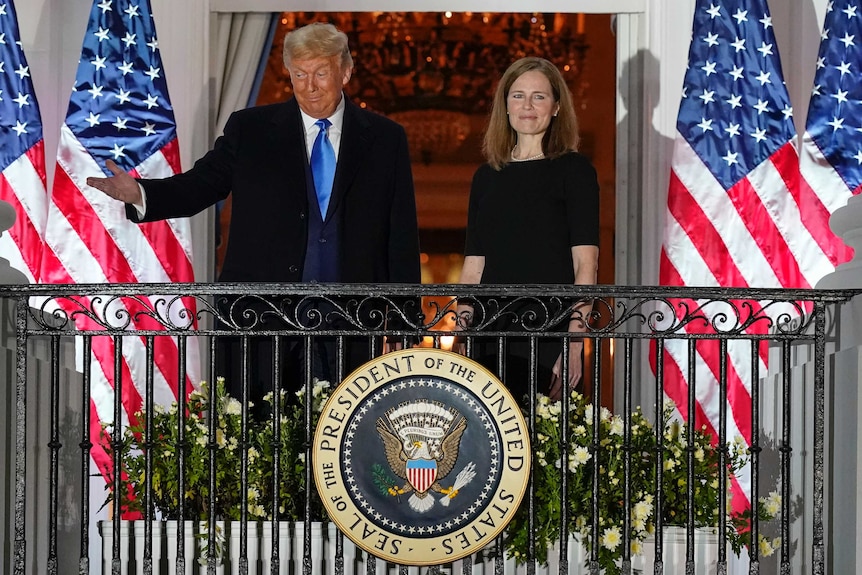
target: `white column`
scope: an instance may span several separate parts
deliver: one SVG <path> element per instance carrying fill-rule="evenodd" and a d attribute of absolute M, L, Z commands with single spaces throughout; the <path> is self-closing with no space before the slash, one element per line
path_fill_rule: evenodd
<path fill-rule="evenodd" d="M 854 259 L 838 266 L 834 272 L 826 275 L 815 286 L 822 289 L 837 289 L 862 288 L 862 196 L 852 196 L 848 201 L 846 206 L 837 209 L 830 218 L 830 228 L 849 246 L 855 249 Z"/>
<path fill-rule="evenodd" d="M 29 283 L 27 277 L 20 271 L 12 267 L 8 259 L 0 257 L 0 284 L 24 284 Z M 11 228 L 17 218 L 13 206 L 6 201 L 0 201 L 0 235 L 7 230 Z"/>
<path fill-rule="evenodd" d="M 857 550 L 862 547 L 862 502 L 858 488 L 862 483 L 862 454 L 859 449 L 862 432 L 858 423 L 862 412 L 862 398 L 858 391 L 862 367 L 862 298 L 856 298 L 841 308 L 830 331 L 835 332 L 835 342 L 830 344 L 831 357 L 827 357 L 827 366 L 832 368 L 832 377 L 827 380 L 827 437 L 832 446 L 825 466 L 832 472 L 827 479 L 827 503 L 832 503 L 833 515 L 827 525 L 835 526 L 826 533 L 833 552 L 830 563 L 836 572 L 859 572 L 862 567 L 862 555 Z M 830 227 L 846 244 L 855 250 L 853 259 L 839 266 L 820 280 L 816 287 L 822 289 L 847 289 L 862 288 L 862 196 L 852 196 L 844 207 L 837 209 L 830 218 Z"/>

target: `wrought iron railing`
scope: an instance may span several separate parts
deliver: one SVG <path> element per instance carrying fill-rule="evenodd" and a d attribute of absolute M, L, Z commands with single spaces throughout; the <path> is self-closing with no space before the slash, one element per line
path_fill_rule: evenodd
<path fill-rule="evenodd" d="M 520 340 L 526 351 L 525 413 L 534 445 L 542 445 L 535 426 L 542 409 L 541 350 L 546 341 L 562 352 L 574 340 L 586 342 L 582 388 L 592 405 L 592 436 L 588 444 L 589 457 L 598 462 L 606 444 L 600 430 L 602 400 L 609 386 L 615 388 L 624 439 L 623 510 L 619 570 L 632 572 L 632 496 L 641 478 L 631 475 L 638 457 L 631 441 L 634 402 L 664 397 L 670 370 L 689 364 L 680 374 L 689 383 L 677 403 L 684 418 L 700 409 L 697 381 L 703 376 L 689 359 L 710 354 L 716 380 L 718 446 L 733 443 L 725 425 L 734 410 L 748 408 L 752 428 L 745 477 L 755 495 L 768 487 L 764 449 L 774 451 L 780 495 L 778 567 L 788 573 L 801 546 L 809 550 L 813 574 L 825 573 L 824 530 L 824 388 L 829 320 L 856 291 L 731 289 L 588 286 L 525 286 L 277 284 L 0 286 L 15 325 L 7 332 L 7 347 L 15 349 L 15 383 L 6 396 L 14 403 L 14 427 L 9 443 L 14 449 L 14 467 L 6 471 L 15 516 L 4 547 L 10 553 L 2 567 L 18 575 L 31 572 L 62 573 L 74 562 L 79 574 L 102 571 L 91 551 L 90 524 L 96 516 L 88 479 L 99 471 L 93 463 L 94 449 L 103 449 L 112 468 L 122 468 L 129 450 L 121 426 L 105 426 L 104 446 L 98 445 L 98 419 L 127 422 L 130 404 L 152 416 L 161 386 L 172 384 L 176 397 L 188 397 L 198 365 L 204 368 L 203 379 L 212 382 L 231 369 L 235 394 L 247 400 L 256 395 L 258 377 L 303 390 L 311 398 L 319 368 L 339 382 L 352 368 L 394 347 L 450 347 L 449 336 L 469 358 L 484 355 L 489 368 L 506 382 L 512 346 Z M 813 497 L 813 513 L 803 519 L 811 526 L 812 540 L 792 543 L 791 528 L 800 487 L 792 482 L 791 461 L 804 447 L 794 435 L 790 401 L 799 361 L 812 365 L 814 400 L 804 411 L 811 434 L 812 459 L 805 458 L 805 497 Z M 660 542 L 669 520 L 660 511 L 666 504 L 662 400 L 644 411 L 656 427 L 652 467 L 654 537 Z M 259 413 L 242 404 L 241 572 L 256 572 L 248 565 L 247 524 L 256 520 L 248 511 L 248 428 L 257 417 L 279 422 L 281 406 Z M 560 488 L 559 573 L 570 572 L 565 559 L 570 527 L 566 469 L 576 445 L 566 440 L 561 443 Z M 687 536 L 686 572 L 694 572 L 695 447 L 686 447 L 684 482 Z M 146 457 L 142 516 L 147 525 L 141 573 L 160 572 L 153 560 L 152 521 L 159 518 L 153 503 L 152 456 Z M 580 534 L 589 540 L 603 542 L 600 484 L 610 479 L 594 464 L 586 497 L 590 498 L 588 522 Z M 767 375 L 778 382 L 778 436 L 770 446 L 764 438 L 762 389 Z M 527 572 L 535 572 L 536 517 L 544 504 L 530 485 L 525 502 L 528 528 Z M 187 415 L 181 415 L 175 449 L 180 494 L 186 491 L 190 446 L 184 435 Z M 721 474 L 715 528 L 723 534 L 728 526 L 727 494 L 733 480 Z M 107 570 L 123 574 L 120 521 L 114 521 Z M 215 509 L 218 475 L 213 456 L 208 464 L 208 506 Z M 304 411 L 305 461 L 310 461 L 313 415 L 309 402 Z M 471 305 L 473 321 L 454 332 L 457 303 Z M 302 553 L 304 573 L 317 573 L 307 529 Z M 719 537 L 716 564 L 725 573 L 730 555 L 725 537 Z M 598 574 L 601 545 L 591 545 L 585 564 Z M 728 408 L 728 389 L 747 391 L 746 404 Z M 570 438 L 570 403 L 562 402 L 562 437 Z M 175 519 L 199 519 L 181 496 Z M 273 499 L 265 503 L 278 516 L 279 472 L 274 470 Z M 209 418 L 207 449 L 212 456 L 217 449 L 215 422 Z M 338 534 L 335 573 L 345 572 L 342 536 Z M 61 533 L 72 533 L 76 557 L 62 551 Z M 755 544 L 748 549 L 753 572 L 760 572 L 761 553 Z M 115 493 L 123 493 L 126 477 L 113 473 L 108 482 Z M 583 333 L 566 333 L 557 327 L 579 317 Z M 210 524 L 205 535 L 210 550 L 218 544 L 218 530 Z M 498 574 L 509 568 L 504 553 L 497 553 L 493 565 Z M 731 462 L 732 452 L 726 447 L 716 450 L 722 467 Z M 311 497 L 304 497 L 304 520 L 314 520 Z M 274 574 L 283 560 L 276 543 L 271 556 Z M 153 446 L 152 427 L 146 427 L 140 444 Z M 175 572 L 186 569 L 181 541 Z M 756 542 L 761 526 L 756 516 L 749 526 Z M 662 572 L 662 552 L 657 544 L 655 573 Z M 364 562 L 368 573 L 377 573 L 373 556 Z M 111 383 L 112 390 L 96 389 L 99 377 Z M 232 369 L 219 363 L 228 354 L 235 360 Z M 767 345 L 771 358 L 768 374 L 763 373 Z M 217 573 L 215 560 L 207 560 L 206 573 Z M 306 466 L 305 486 L 313 483 L 311 466 Z M 473 561 L 463 561 L 463 573 L 473 573 Z M 693 446 L 694 426 L 688 426 L 688 446 Z M 318 349 L 326 350 L 322 363 L 302 358 L 319 358 Z M 69 501 L 68 483 L 80 484 Z M 736 373 L 736 365 L 749 365 L 749 373 Z M 562 369 L 567 370 L 570 356 L 562 354 Z M 78 419 L 64 417 L 70 405 Z M 273 443 L 277 468 L 281 449 Z M 260 365 L 261 358 L 274 358 L 272 365 Z M 144 374 L 132 383 L 132 372 Z M 278 531 L 278 518 L 268 521 Z M 504 535 L 494 545 L 502 550 Z"/>

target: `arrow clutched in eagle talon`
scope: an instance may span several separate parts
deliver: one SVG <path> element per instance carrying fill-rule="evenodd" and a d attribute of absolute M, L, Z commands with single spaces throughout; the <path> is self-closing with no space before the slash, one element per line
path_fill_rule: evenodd
<path fill-rule="evenodd" d="M 476 475 L 476 465 L 471 461 L 465 468 L 460 471 L 456 478 L 455 482 L 451 488 L 442 490 L 445 495 L 439 499 L 440 503 L 444 506 L 448 506 L 450 501 L 457 495 L 459 491 L 471 481 Z"/>

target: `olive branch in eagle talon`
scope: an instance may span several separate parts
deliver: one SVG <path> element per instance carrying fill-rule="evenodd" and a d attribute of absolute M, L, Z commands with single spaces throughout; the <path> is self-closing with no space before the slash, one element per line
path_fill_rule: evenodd
<path fill-rule="evenodd" d="M 434 507 L 434 498 L 430 496 L 432 492 L 441 493 L 440 503 L 445 506 L 476 476 L 475 464 L 471 462 L 460 471 L 451 487 L 443 487 L 441 481 L 449 475 L 457 461 L 461 439 L 467 422 L 455 409 L 445 407 L 442 403 L 425 400 L 403 403 L 387 411 L 386 416 L 378 419 L 376 427 L 383 444 L 387 460 L 393 473 L 406 482 L 400 487 L 392 486 L 387 489 L 388 494 L 394 497 L 411 493 L 408 503 L 415 512 L 423 513 Z"/>
<path fill-rule="evenodd" d="M 376 463 L 372 465 L 372 480 L 381 495 L 391 494 L 395 493 L 394 490 L 398 484 L 396 480 L 387 472 L 385 467 L 382 464 Z"/>

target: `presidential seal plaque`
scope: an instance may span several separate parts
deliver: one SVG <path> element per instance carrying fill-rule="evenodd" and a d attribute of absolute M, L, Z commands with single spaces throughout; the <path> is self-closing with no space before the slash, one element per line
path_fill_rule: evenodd
<path fill-rule="evenodd" d="M 313 440 L 313 467 L 317 489 L 331 519 L 358 546 L 383 560 L 406 565 L 435 565 L 457 560 L 487 546 L 506 526 L 518 508 L 529 480 L 530 456 L 529 431 L 517 403 L 497 378 L 481 365 L 456 353 L 426 348 L 396 351 L 374 359 L 352 373 L 336 388 L 322 410 Z"/>

